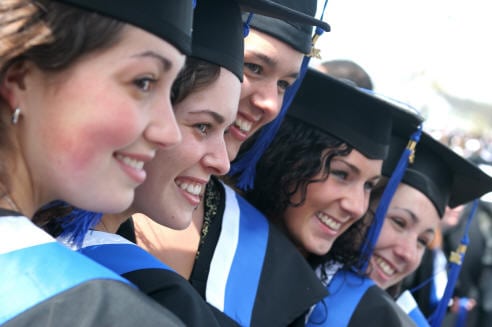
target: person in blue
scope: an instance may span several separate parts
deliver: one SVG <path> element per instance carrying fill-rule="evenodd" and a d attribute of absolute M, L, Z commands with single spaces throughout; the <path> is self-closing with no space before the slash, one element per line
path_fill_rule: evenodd
<path fill-rule="evenodd" d="M 132 285 L 111 271 L 64 247 L 32 223 L 31 219 L 37 210 L 51 201 L 61 199 L 88 210 L 118 212 L 131 205 L 135 188 L 146 179 L 141 166 L 155 155 L 156 149 L 175 145 L 181 138 L 169 99 L 172 84 L 191 49 L 192 3 L 187 1 L 155 1 L 125 2 L 115 6 L 112 1 L 69 0 L 65 1 L 37 1 L 13 0 L 0 4 L 0 123 L 1 127 L 0 212 L 0 326 L 32 326 L 71 325 L 84 326 L 107 325 L 129 326 L 184 325 L 177 317 L 156 304 Z"/>
<path fill-rule="evenodd" d="M 304 325 L 304 313 L 327 294 L 309 266 L 285 237 L 262 215 L 233 190 L 214 177 L 205 187 L 200 190 L 202 199 L 194 213 L 192 226 L 183 231 L 178 231 L 158 225 L 153 216 L 133 215 L 133 224 L 124 224 L 120 232 L 161 259 L 190 281 L 199 294 L 212 305 L 245 326 L 273 326 Z M 278 115 L 286 92 L 300 74 L 301 59 L 311 51 L 312 23 L 321 26 L 327 25 L 313 19 L 316 9 L 316 1 L 300 1 L 282 0 L 271 3 L 281 4 L 301 12 L 310 19 L 301 24 L 288 19 L 275 19 L 261 15 L 243 15 L 244 22 L 249 22 L 250 30 L 245 40 L 243 84 L 237 117 L 225 136 L 230 160 L 236 156 L 237 149 L 244 140 Z M 175 210 L 176 204 L 164 199 L 160 204 L 168 209 L 168 216 L 179 217 L 183 214 Z M 288 281 L 296 275 L 296 284 Z"/>
<path fill-rule="evenodd" d="M 200 189 L 205 186 L 212 174 L 223 175 L 229 170 L 229 160 L 224 137 L 226 131 L 235 121 L 239 99 L 240 82 L 243 78 L 243 25 L 238 4 L 230 0 L 197 1 L 194 17 L 192 53 L 173 86 L 171 98 L 183 140 L 171 149 L 160 150 L 153 161 L 146 164 L 147 180 L 137 189 L 135 200 L 130 208 L 121 214 L 104 216 L 96 231 L 91 231 L 84 237 L 80 252 L 116 272 L 136 285 L 159 303 L 173 312 L 186 324 L 192 326 L 207 326 L 235 324 L 236 317 L 228 317 L 213 307 L 209 307 L 187 281 L 139 247 L 112 233 L 122 220 L 136 213 L 144 213 L 160 224 L 173 228 L 183 228 L 189 224 L 194 210 L 200 201 Z M 75 233 L 88 224 L 82 216 L 88 214 L 75 211 L 70 214 L 68 224 L 76 225 Z M 62 225 L 69 242 L 77 238 L 65 221 Z M 279 7 L 275 6 L 270 9 L 272 15 L 278 13 Z M 262 4 L 262 13 L 266 15 L 269 7 Z M 255 11 L 254 5 L 250 4 L 248 8 Z M 213 312 L 216 322 L 210 317 Z"/>
<path fill-rule="evenodd" d="M 407 115 L 393 104 L 365 92 L 350 84 L 310 69 L 291 106 L 283 123 L 270 146 L 259 160 L 256 170 L 254 188 L 246 193 L 246 197 L 287 235 L 307 261 L 319 272 L 319 268 L 327 259 L 335 241 L 355 223 L 360 220 L 368 209 L 371 192 L 380 180 L 383 161 L 388 154 L 393 121 L 400 115 Z M 391 326 L 411 326 L 412 322 L 381 289 L 377 288 L 372 297 L 373 304 L 380 309 L 380 314 L 370 318 L 377 323 L 382 319 Z M 318 304 L 329 312 L 347 315 L 346 311 L 335 302 L 327 304 L 326 299 L 330 297 L 332 290 L 328 289 L 329 296 Z M 324 282 L 334 274 L 340 266 L 332 265 L 332 271 L 324 271 L 318 277 Z M 316 324 L 326 322 L 325 316 L 320 320 L 311 314 L 306 322 Z M 407 114 L 416 128 L 420 120 L 412 115 Z M 341 325 L 331 321 L 331 325 Z"/>

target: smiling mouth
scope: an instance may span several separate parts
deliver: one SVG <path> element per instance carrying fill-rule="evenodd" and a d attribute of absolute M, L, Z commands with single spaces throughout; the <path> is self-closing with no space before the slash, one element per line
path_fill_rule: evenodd
<path fill-rule="evenodd" d="M 382 272 L 386 275 L 390 277 L 394 275 L 396 271 L 391 266 L 387 261 L 382 258 L 378 256 L 375 256 L 375 262 Z"/>
<path fill-rule="evenodd" d="M 176 181 L 177 186 L 186 192 L 194 196 L 200 196 L 202 192 L 203 186 L 203 184 L 197 183 L 184 182 L 180 181 Z"/>
<path fill-rule="evenodd" d="M 130 167 L 137 170 L 143 170 L 144 165 L 144 161 L 139 160 L 125 156 L 121 154 L 116 154 L 115 156 L 117 160 Z"/>
<path fill-rule="evenodd" d="M 323 224 L 329 228 L 334 231 L 339 231 L 342 225 L 340 222 L 338 222 L 324 214 L 320 212 L 316 214 L 316 216 Z"/>
<path fill-rule="evenodd" d="M 235 126 L 241 131 L 245 133 L 249 133 L 251 130 L 253 124 L 251 121 L 245 120 L 241 118 L 237 118 L 234 123 L 234 127 Z"/>

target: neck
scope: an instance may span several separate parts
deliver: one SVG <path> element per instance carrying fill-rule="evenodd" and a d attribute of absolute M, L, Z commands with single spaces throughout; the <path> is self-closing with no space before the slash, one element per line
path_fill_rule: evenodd
<path fill-rule="evenodd" d="M 122 223 L 128 219 L 132 214 L 134 214 L 133 210 L 128 210 L 124 212 L 117 214 L 104 214 L 100 222 L 94 229 L 97 230 L 106 232 L 111 233 L 116 233 Z"/>

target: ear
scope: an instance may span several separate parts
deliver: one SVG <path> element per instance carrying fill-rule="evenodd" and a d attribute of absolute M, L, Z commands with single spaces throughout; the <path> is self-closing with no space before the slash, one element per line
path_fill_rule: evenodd
<path fill-rule="evenodd" d="M 26 90 L 25 81 L 26 75 L 28 71 L 28 65 L 26 61 L 21 61 L 16 63 L 12 65 L 6 70 L 2 80 L 0 84 L 0 94 L 9 106 L 11 108 L 18 108 L 21 104 L 21 96 Z"/>

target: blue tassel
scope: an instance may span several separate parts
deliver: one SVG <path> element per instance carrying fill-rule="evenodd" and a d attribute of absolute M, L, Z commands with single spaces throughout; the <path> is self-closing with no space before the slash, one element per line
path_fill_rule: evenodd
<path fill-rule="evenodd" d="M 392 174 L 384 191 L 374 216 L 374 219 L 370 226 L 361 249 L 361 254 L 359 264 L 361 271 L 366 271 L 376 243 L 380 234 L 388 208 L 392 198 L 405 173 L 409 160 L 413 153 L 415 146 L 419 142 L 422 131 L 422 125 L 420 125 L 418 129 L 413 134 L 410 139 L 409 145 L 405 149 L 402 154 L 399 161 Z"/>
<path fill-rule="evenodd" d="M 444 294 L 439 303 L 436 309 L 429 319 L 432 327 L 440 327 L 447 311 L 448 305 L 453 293 L 461 269 L 461 265 L 468 245 L 469 245 L 469 237 L 468 235 L 470 226 L 477 209 L 479 203 L 479 199 L 475 199 L 471 211 L 467 218 L 467 222 L 465 227 L 464 234 L 456 251 L 451 253 L 450 258 L 450 268 L 448 276 L 448 282 L 445 289 Z"/>
<path fill-rule="evenodd" d="M 272 142 L 282 122 L 284 117 L 298 90 L 307 71 L 311 56 L 305 56 L 303 60 L 298 78 L 294 84 L 286 90 L 283 103 L 279 114 L 276 119 L 263 127 L 260 132 L 259 136 L 251 148 L 233 163 L 228 174 L 230 176 L 240 175 L 236 186 L 244 191 L 251 190 L 254 186 L 254 181 L 256 173 L 256 164 L 262 156 L 264 152 Z M 316 27 L 313 39 L 313 48 L 316 41 L 324 32 L 323 28 Z M 322 21 L 328 0 L 326 0 L 320 18 Z M 248 26 L 248 31 L 246 32 L 246 26 L 244 32 L 249 34 L 249 24 L 252 14 L 250 14 L 246 23 Z"/>
<path fill-rule="evenodd" d="M 243 24 L 243 37 L 245 38 L 249 35 L 250 29 L 250 23 L 253 17 L 253 13 L 250 13 L 248 16 L 247 20 Z"/>
<path fill-rule="evenodd" d="M 196 8 L 197 0 L 192 0 L 192 8 L 195 9 Z"/>
<path fill-rule="evenodd" d="M 102 213 L 88 211 L 80 209 L 74 207 L 70 213 L 67 216 L 59 218 L 60 223 L 63 230 L 59 237 L 65 238 L 73 245 L 77 248 L 81 247 L 86 234 L 91 229 L 95 226 L 100 222 L 103 215 Z"/>

